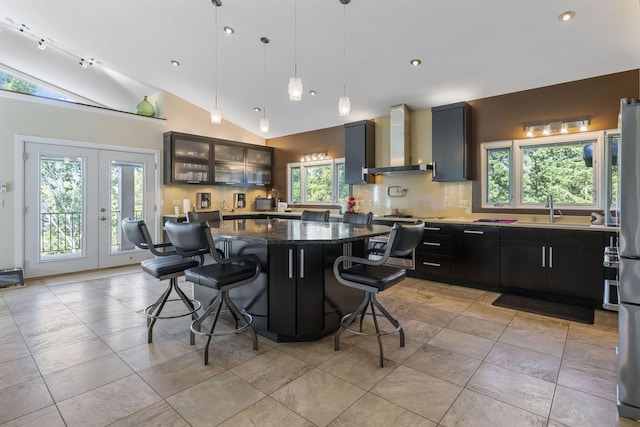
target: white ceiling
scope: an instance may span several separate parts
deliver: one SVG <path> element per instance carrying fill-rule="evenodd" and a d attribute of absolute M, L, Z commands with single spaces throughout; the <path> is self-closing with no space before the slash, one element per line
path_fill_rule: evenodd
<path fill-rule="evenodd" d="M 337 0 L 297 0 L 297 61 L 305 92 L 301 102 L 289 101 L 286 87 L 294 67 L 294 0 L 222 0 L 223 6 L 217 9 L 219 26 L 218 104 L 226 120 L 268 138 L 297 133 L 388 114 L 389 106 L 402 103 L 417 109 L 502 94 L 633 69 L 640 67 L 640 1 L 634 0 L 352 0 L 346 8 Z M 163 89 L 209 111 L 214 105 L 215 86 L 214 47 L 214 7 L 210 0 L 0 0 L 0 63 L 56 85 L 107 107 L 131 111 L 143 96 Z M 352 108 L 350 117 L 339 117 L 337 103 L 343 89 L 343 16 L 346 11 L 346 81 Z M 258 40 L 265 35 L 272 41 L 266 46 L 266 115 L 272 127 L 267 135 L 260 134 L 258 126 L 262 113 L 253 112 L 253 106 L 263 107 L 263 44 Z M 40 37 L 75 55 L 95 57 L 99 64 L 83 70 L 76 59 L 57 49 L 37 50 L 35 37 Z M 558 14 L 573 9 L 577 17 L 568 23 L 560 22 Z M 422 66 L 413 68 L 408 64 L 411 58 L 422 58 Z M 237 30 L 232 36 L 221 32 L 225 24 Z M 23 23 L 29 27 L 26 35 L 15 30 Z M 171 66 L 171 59 L 179 60 L 182 66 Z M 310 88 L 319 92 L 314 98 L 308 95 Z"/>

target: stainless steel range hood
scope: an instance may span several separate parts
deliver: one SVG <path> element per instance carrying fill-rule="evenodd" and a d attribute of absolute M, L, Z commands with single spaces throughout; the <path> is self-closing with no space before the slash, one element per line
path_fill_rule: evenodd
<path fill-rule="evenodd" d="M 363 174 L 384 174 L 414 172 L 425 172 L 432 169 L 432 165 L 422 164 L 411 164 L 411 134 L 410 111 L 404 104 L 394 106 L 390 108 L 390 165 L 385 167 L 367 168 L 363 168 Z"/>

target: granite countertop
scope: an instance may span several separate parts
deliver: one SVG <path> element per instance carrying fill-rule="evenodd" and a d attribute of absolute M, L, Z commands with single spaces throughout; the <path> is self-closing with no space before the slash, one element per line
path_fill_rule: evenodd
<path fill-rule="evenodd" d="M 561 218 L 553 223 L 549 223 L 546 217 L 542 216 L 536 216 L 536 220 L 505 219 L 512 222 L 500 222 L 500 219 L 488 218 L 479 221 L 480 218 L 452 217 L 434 216 L 425 216 L 415 215 L 411 218 L 386 217 L 381 215 L 374 215 L 374 221 L 379 220 L 399 222 L 412 222 L 417 220 L 421 220 L 425 222 L 436 223 L 458 224 L 478 226 L 522 227 L 533 228 L 544 228 L 576 230 L 615 232 L 619 231 L 619 226 L 614 226 L 594 225 L 588 224 L 586 217 L 583 223 L 570 222 Z M 276 215 L 296 219 L 300 217 L 301 212 L 249 211 L 234 211 L 236 212 L 224 211 L 222 217 L 230 219 L 236 216 L 247 215 Z M 176 215 L 171 214 L 164 217 L 185 218 L 184 214 Z M 332 213 L 330 218 L 342 218 L 342 214 Z"/>
<path fill-rule="evenodd" d="M 328 223 L 282 219 L 240 219 L 234 220 L 228 216 L 220 222 L 210 222 L 210 228 L 213 235 L 219 238 L 225 238 L 262 241 L 271 244 L 311 244 L 340 243 L 359 240 L 368 237 L 383 235 L 389 233 L 391 228 L 385 225 L 356 225 L 333 222 Z"/>

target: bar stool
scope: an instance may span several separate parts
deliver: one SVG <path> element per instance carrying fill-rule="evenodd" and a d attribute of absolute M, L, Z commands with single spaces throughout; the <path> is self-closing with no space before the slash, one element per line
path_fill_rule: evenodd
<path fill-rule="evenodd" d="M 364 213 L 345 212 L 343 215 L 342 222 L 345 223 L 361 225 L 372 225 L 373 214 L 372 212 Z"/>
<path fill-rule="evenodd" d="M 312 211 L 304 210 L 301 214 L 301 220 L 304 221 L 325 222 L 329 222 L 330 212 L 329 210 L 323 211 Z"/>
<path fill-rule="evenodd" d="M 340 348 L 340 336 L 345 330 L 359 335 L 376 336 L 378 341 L 380 353 L 380 366 L 383 367 L 383 358 L 382 336 L 398 332 L 400 337 L 400 347 L 404 347 L 404 332 L 398 320 L 392 317 L 376 298 L 376 294 L 393 286 L 406 277 L 406 269 L 399 267 L 384 265 L 391 254 L 395 256 L 402 256 L 410 254 L 420 242 L 424 231 L 424 225 L 422 221 L 418 221 L 412 224 L 405 224 L 395 223 L 391 231 L 388 242 L 380 258 L 375 260 L 371 259 L 351 256 L 341 256 L 336 259 L 333 266 L 333 271 L 336 278 L 343 285 L 364 291 L 364 298 L 354 312 L 346 315 L 341 320 L 340 327 L 336 333 L 334 340 L 334 347 L 337 352 Z M 362 321 L 365 315 L 372 315 L 376 333 L 363 333 L 362 328 Z M 378 316 L 383 316 L 392 324 L 395 329 L 391 331 L 381 331 L 378 322 Z M 359 315 L 360 317 L 360 330 L 355 330 L 350 327 Z M 346 262 L 352 265 L 347 267 L 340 266 Z M 372 312 L 366 312 L 370 305 Z M 381 314 L 376 313 L 376 307 Z"/>
<path fill-rule="evenodd" d="M 196 311 L 202 306 L 198 300 L 189 299 L 179 287 L 177 282 L 177 278 L 184 275 L 185 270 L 199 265 L 198 261 L 178 255 L 170 243 L 154 244 L 144 220 L 133 220 L 128 218 L 122 220 L 122 227 L 127 239 L 137 247 L 143 249 L 148 250 L 158 258 L 141 261 L 141 267 L 146 273 L 162 281 L 169 278 L 169 285 L 156 302 L 148 306 L 142 312 L 147 319 L 148 343 L 152 343 L 152 334 L 155 323 L 158 319 L 172 319 L 191 315 L 194 321 L 197 317 Z M 181 299 L 189 311 L 171 316 L 161 316 L 161 312 L 168 301 L 177 301 Z M 173 289 L 180 299 L 168 299 Z M 191 332 L 190 339 L 191 344 L 195 344 L 195 335 Z"/>
<path fill-rule="evenodd" d="M 253 254 L 224 258 L 219 255 L 209 227 L 206 222 L 192 223 L 184 223 L 166 222 L 165 227 L 170 240 L 178 253 L 184 256 L 200 255 L 204 250 L 213 256 L 215 263 L 192 268 L 185 271 L 186 280 L 218 291 L 218 295 L 213 300 L 200 317 L 193 321 L 190 328 L 193 333 L 207 337 L 204 354 L 204 364 L 208 365 L 208 351 L 212 336 L 236 334 L 246 330 L 252 337 L 254 350 L 258 349 L 257 336 L 252 326 L 253 319 L 251 315 L 234 304 L 229 295 L 230 290 L 253 282 L 261 272 L 261 264 L 259 258 Z M 224 303 L 235 318 L 235 329 L 228 331 L 214 332 L 223 305 Z M 208 333 L 201 331 L 202 323 L 214 312 L 213 322 Z M 244 321 L 243 325 L 237 326 L 240 319 Z"/>

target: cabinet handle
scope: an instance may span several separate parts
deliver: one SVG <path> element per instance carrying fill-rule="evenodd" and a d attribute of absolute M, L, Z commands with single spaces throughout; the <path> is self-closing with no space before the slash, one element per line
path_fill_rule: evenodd
<path fill-rule="evenodd" d="M 303 279 L 304 277 L 304 249 L 300 249 L 300 278 Z"/>
<path fill-rule="evenodd" d="M 199 184 L 200 182 L 201 181 L 195 180 L 187 180 L 186 183 Z"/>
<path fill-rule="evenodd" d="M 546 248 L 544 245 L 542 248 L 542 267 L 545 268 L 546 266 Z"/>
<path fill-rule="evenodd" d="M 463 230 L 464 233 L 468 234 L 472 234 L 483 235 L 484 233 L 483 231 L 471 230 Z"/>
<path fill-rule="evenodd" d="M 437 263 L 429 262 L 423 262 L 423 265 L 437 267 L 441 267 L 441 264 Z"/>
<path fill-rule="evenodd" d="M 424 228 L 425 230 L 434 231 L 439 231 L 442 229 L 439 227 L 429 227 L 425 226 Z"/>
<path fill-rule="evenodd" d="M 435 179 L 437 176 L 437 171 L 436 162 L 434 159 L 432 162 L 432 179 Z"/>
<path fill-rule="evenodd" d="M 441 246 L 441 243 L 437 242 L 423 242 L 423 245 L 430 246 L 434 246 L 438 247 Z"/>
<path fill-rule="evenodd" d="M 553 266 L 553 249 L 550 245 L 549 250 L 549 268 L 552 268 Z"/>
<path fill-rule="evenodd" d="M 289 278 L 292 279 L 293 277 L 293 249 L 289 249 L 288 251 L 289 265 L 288 263 L 289 271 Z"/>

